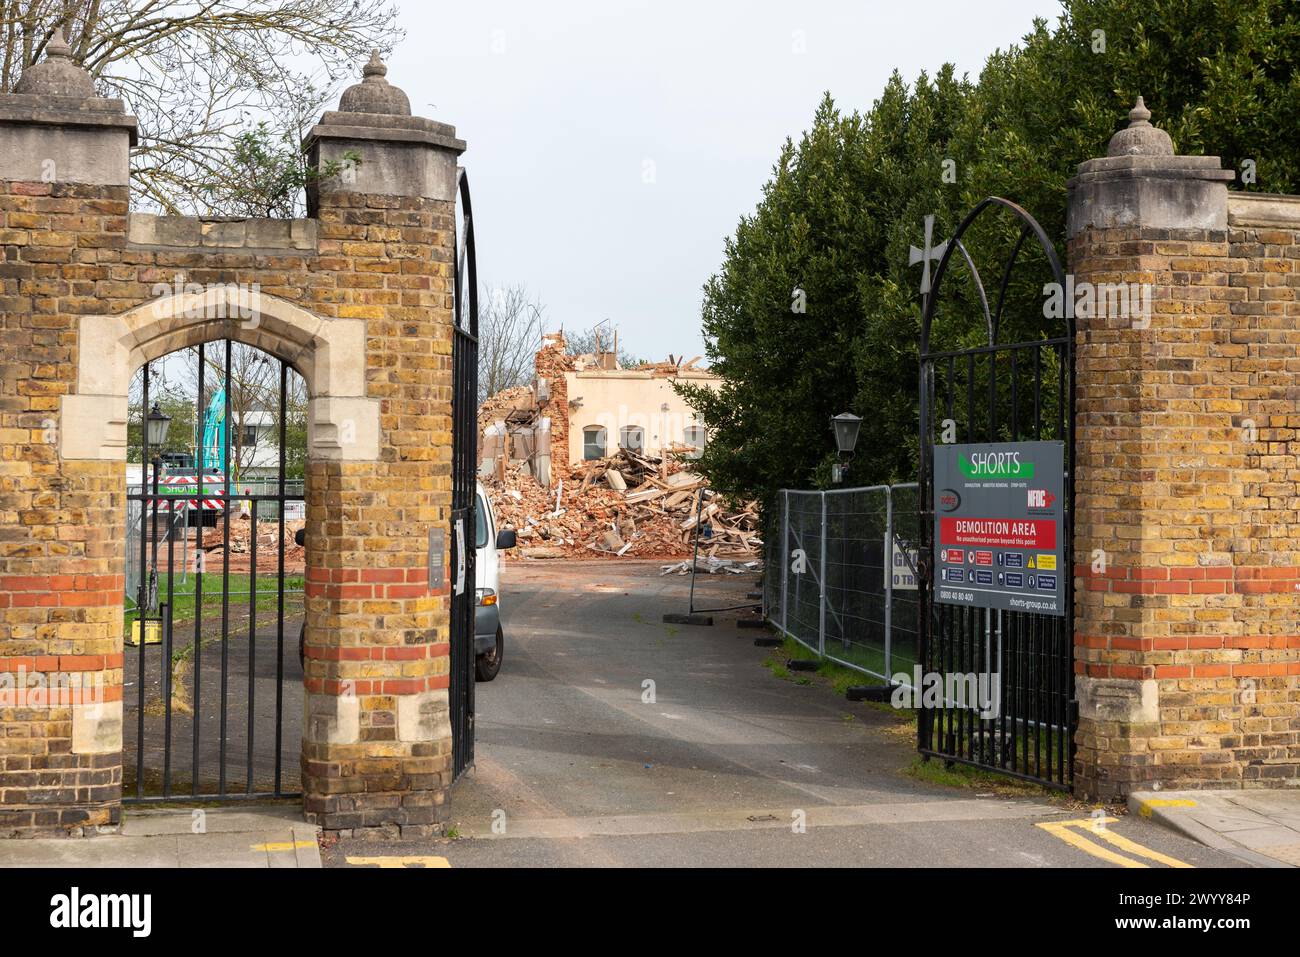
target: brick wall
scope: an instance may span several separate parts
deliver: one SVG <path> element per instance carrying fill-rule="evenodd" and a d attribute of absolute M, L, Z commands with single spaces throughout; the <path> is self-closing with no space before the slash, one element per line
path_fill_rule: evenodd
<path fill-rule="evenodd" d="M 567 475 L 569 465 L 569 404 L 567 379 L 564 373 L 574 369 L 573 357 L 567 353 L 568 347 L 562 332 L 545 336 L 542 348 L 535 357 L 535 375 L 548 381 L 550 397 L 544 411 L 551 421 L 551 475 Z"/>
<path fill-rule="evenodd" d="M 451 364 L 452 206 L 447 202 L 335 193 L 323 197 L 320 209 L 320 267 L 334 275 L 335 283 L 321 282 L 313 312 L 367 320 L 366 377 L 368 395 L 380 399 L 380 456 L 375 463 L 312 462 L 308 471 L 308 617 L 310 642 L 306 681 L 309 694 L 355 696 L 360 715 L 355 740 L 341 740 L 309 730 L 304 752 L 307 812 L 326 828 L 340 830 L 380 826 L 409 835 L 424 833 L 439 821 L 451 775 L 451 745 L 447 709 L 449 651 L 447 592 L 428 592 L 427 531 L 431 524 L 448 525 L 451 502 Z"/>
<path fill-rule="evenodd" d="M 0 183 L 1 314 L 5 331 L 0 412 L 0 621 L 0 668 L 16 670 L 20 662 L 106 662 L 111 693 L 120 701 L 125 497 L 121 464 L 58 460 L 58 395 L 74 388 L 78 314 L 121 312 L 150 299 L 156 283 L 257 284 L 263 294 L 291 299 L 316 315 L 366 320 L 366 390 L 380 401 L 380 455 L 377 463 L 312 461 L 308 477 L 308 693 L 356 694 L 361 714 L 356 741 L 311 741 L 304 756 L 308 812 L 341 829 L 384 823 L 410 827 L 435 824 L 450 765 L 449 742 L 399 742 L 399 697 L 442 691 L 443 710 L 448 677 L 446 598 L 427 591 L 427 527 L 446 520 L 450 504 L 450 253 L 451 207 L 435 200 L 334 193 L 321 199 L 318 250 L 270 255 L 228 247 L 128 244 L 125 189 L 93 194 L 76 186 Z M 34 823 L 110 822 L 122 780 L 118 755 L 71 756 L 71 719 L 65 708 L 47 712 L 4 711 L 0 749 L 0 818 L 9 828 Z M 174 244 L 198 222 L 174 217 L 163 236 Z M 35 816 L 44 801 L 77 804 L 58 817 Z M 363 795 L 390 792 L 379 809 Z M 387 742 L 383 759 L 373 758 L 374 742 Z"/>
<path fill-rule="evenodd" d="M 428 589 L 428 530 L 449 523 L 451 495 L 451 325 L 456 157 L 464 148 L 451 127 L 413 116 L 375 59 L 350 93 L 353 112 L 327 112 L 309 138 L 312 162 L 341 151 L 362 155 L 361 173 L 314 184 L 311 220 L 213 220 L 128 214 L 126 152 L 136 127 L 117 101 L 88 98 L 77 110 L 37 92 L 2 97 L 0 180 L 0 632 L 0 693 L 8 674 L 66 675 L 105 691 L 83 708 L 63 693 L 44 701 L 0 702 L 0 835 L 81 832 L 119 821 L 122 774 L 122 596 L 125 567 L 125 386 L 142 363 L 182 347 L 232 337 L 278 355 L 303 373 L 309 392 L 305 704 L 302 770 L 306 813 L 327 829 L 418 836 L 438 829 L 451 779 L 451 738 L 448 711 L 448 594 Z M 254 322 L 179 310 L 185 295 L 159 297 L 156 286 L 257 289 L 262 311 Z M 25 156 L 34 141 L 51 159 Z M 87 131 L 86 110 L 106 118 Z M 86 181 L 59 182 L 59 170 Z M 53 182 L 33 179 L 55 169 Z"/>
<path fill-rule="evenodd" d="M 1220 228 L 1178 228 L 1174 225 L 1084 229 L 1071 240 L 1070 257 L 1077 281 L 1149 283 L 1154 291 L 1149 325 L 1118 316 L 1079 319 L 1078 408 L 1076 663 L 1082 711 L 1076 772 L 1082 794 L 1110 798 L 1141 788 L 1298 786 L 1300 780 L 1300 463 L 1298 393 L 1300 217 L 1287 229 L 1249 223 L 1258 201 L 1226 197 L 1205 199 L 1231 205 L 1233 222 Z"/>

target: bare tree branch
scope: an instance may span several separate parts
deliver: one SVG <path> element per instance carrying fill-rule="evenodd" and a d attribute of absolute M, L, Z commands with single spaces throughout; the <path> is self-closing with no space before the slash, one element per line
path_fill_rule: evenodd
<path fill-rule="evenodd" d="M 541 336 L 544 330 L 543 308 L 521 283 L 511 286 L 486 289 L 481 298 L 479 321 L 479 377 L 478 400 L 480 405 L 489 397 L 505 389 L 525 384 L 531 380 L 534 368 L 534 358 L 541 344 Z"/>
<path fill-rule="evenodd" d="M 245 172 L 230 161 L 231 144 L 238 135 L 265 121 L 275 140 L 297 146 L 310 123 L 341 83 L 354 77 L 372 47 L 388 52 L 401 37 L 392 0 L 0 0 L 0 92 L 10 92 L 26 67 L 39 60 L 56 28 L 65 27 L 74 57 L 91 73 L 101 94 L 122 98 L 141 124 L 141 142 L 132 153 L 133 188 L 144 205 L 170 212 L 236 213 L 227 188 L 239 184 Z M 294 162 L 305 163 L 295 148 L 285 154 Z M 298 212 L 304 207 L 301 194 L 295 200 Z"/>
<path fill-rule="evenodd" d="M 613 350 L 619 326 L 606 321 L 582 330 L 564 330 L 568 353 L 572 355 L 594 354 L 598 352 L 608 352 Z M 620 345 L 618 350 L 617 361 L 622 368 L 634 368 L 641 364 L 641 360 L 633 355 Z"/>

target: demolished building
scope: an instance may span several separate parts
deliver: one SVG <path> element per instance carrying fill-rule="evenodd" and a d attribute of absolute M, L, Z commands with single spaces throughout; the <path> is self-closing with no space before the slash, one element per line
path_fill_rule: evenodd
<path fill-rule="evenodd" d="M 620 367 L 613 352 L 570 356 L 562 332 L 545 335 L 535 361 L 536 376 L 531 386 L 510 389 L 490 398 L 479 413 L 481 475 L 500 474 L 505 464 L 523 465 L 543 486 L 551 486 L 551 468 L 561 475 L 572 463 L 600 460 L 622 449 L 638 455 L 698 457 L 707 445 L 707 427 L 673 385 L 681 380 L 714 389 L 721 380 L 707 369 L 698 368 L 699 357 L 684 362 L 679 358 L 627 368 Z"/>
<path fill-rule="evenodd" d="M 612 352 L 572 356 L 561 332 L 546 335 L 535 361 L 536 377 L 531 385 L 509 389 L 489 398 L 480 409 L 480 473 L 501 525 L 517 529 L 523 557 L 548 558 L 604 555 L 665 558 L 692 554 L 698 524 L 702 554 L 719 561 L 752 558 L 759 543 L 755 505 L 726 506 L 688 466 L 707 447 L 707 428 L 672 385 L 681 379 L 713 387 L 720 379 L 693 361 L 675 358 L 630 369 L 621 368 Z"/>

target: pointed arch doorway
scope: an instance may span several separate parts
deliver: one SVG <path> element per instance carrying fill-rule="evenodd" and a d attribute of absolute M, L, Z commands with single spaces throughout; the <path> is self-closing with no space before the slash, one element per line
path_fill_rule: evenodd
<path fill-rule="evenodd" d="M 124 606 L 123 799 L 127 802 L 299 797 L 303 697 L 300 635 L 303 627 L 305 551 L 296 534 L 305 527 L 306 383 L 287 361 L 246 343 L 226 338 L 196 344 L 143 363 L 130 384 L 128 423 L 126 592 Z"/>

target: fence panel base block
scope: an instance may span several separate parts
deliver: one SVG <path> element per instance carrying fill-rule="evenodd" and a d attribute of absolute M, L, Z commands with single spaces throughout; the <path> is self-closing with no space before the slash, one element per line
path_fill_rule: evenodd
<path fill-rule="evenodd" d="M 670 624 L 680 624 L 702 626 L 713 626 L 713 616 L 694 614 L 670 613 L 663 614 L 663 622 Z"/>

